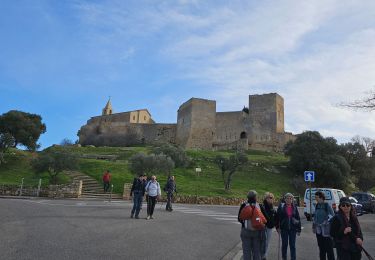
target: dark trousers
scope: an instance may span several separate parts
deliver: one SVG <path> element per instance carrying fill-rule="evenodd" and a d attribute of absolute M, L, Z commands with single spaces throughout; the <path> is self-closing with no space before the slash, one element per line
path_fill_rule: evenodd
<path fill-rule="evenodd" d="M 131 213 L 133 215 L 138 216 L 140 211 L 142 207 L 143 196 L 142 192 L 134 192 L 133 195 L 133 207 Z"/>
<path fill-rule="evenodd" d="M 319 250 L 320 260 L 327 260 L 325 259 L 331 260 L 335 260 L 333 248 L 333 243 L 331 238 L 329 237 L 324 237 L 320 234 L 316 234 Z"/>
<path fill-rule="evenodd" d="M 361 258 L 361 252 L 351 252 L 348 250 L 343 249 L 341 246 L 337 246 L 337 252 L 338 260 L 360 260 Z"/>
<path fill-rule="evenodd" d="M 288 230 L 281 230 L 282 248 L 282 259 L 287 259 L 287 255 L 288 241 L 290 250 L 291 260 L 296 260 L 296 231 L 292 229 Z"/>
<path fill-rule="evenodd" d="M 148 216 L 152 216 L 153 214 L 156 203 L 156 200 L 157 196 L 148 196 L 147 203 L 147 214 Z"/>
<path fill-rule="evenodd" d="M 104 192 L 107 192 L 108 191 L 110 186 L 110 182 L 104 182 L 103 184 L 104 188 Z"/>
<path fill-rule="evenodd" d="M 167 195 L 167 199 L 166 210 L 170 210 L 171 212 L 172 208 L 172 204 L 173 192 L 168 192 Z"/>

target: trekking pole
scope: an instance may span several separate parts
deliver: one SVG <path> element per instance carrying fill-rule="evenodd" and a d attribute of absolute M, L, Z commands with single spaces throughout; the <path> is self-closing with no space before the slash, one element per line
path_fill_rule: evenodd
<path fill-rule="evenodd" d="M 280 244 L 281 236 L 279 232 L 277 232 L 278 234 L 278 260 L 280 260 Z"/>
<path fill-rule="evenodd" d="M 365 254 L 369 260 L 374 260 L 374 258 L 362 247 L 364 246 L 360 246 Z"/>

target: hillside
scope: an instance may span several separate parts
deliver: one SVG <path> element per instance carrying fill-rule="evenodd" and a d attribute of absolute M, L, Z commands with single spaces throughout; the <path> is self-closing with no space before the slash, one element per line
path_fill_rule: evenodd
<path fill-rule="evenodd" d="M 261 194 L 267 191 L 272 191 L 277 197 L 288 191 L 295 193 L 295 191 L 291 184 L 291 173 L 287 171 L 285 166 L 288 160 L 285 156 L 275 153 L 256 151 L 251 150 L 247 152 L 249 162 L 246 166 L 235 173 L 233 179 L 231 192 L 225 192 L 220 170 L 214 163 L 214 158 L 219 154 L 229 157 L 232 152 L 228 151 L 221 151 L 217 152 L 207 151 L 187 151 L 188 156 L 190 157 L 192 162 L 189 168 L 175 168 L 172 175 L 175 175 L 179 194 L 184 195 L 212 196 L 235 197 L 244 197 L 249 189 L 255 189 Z M 83 147 L 69 146 L 63 148 L 79 157 L 79 163 L 80 171 L 94 178 L 100 182 L 104 170 L 109 169 L 112 174 L 112 181 L 115 193 L 122 193 L 124 183 L 131 183 L 134 177 L 128 168 L 128 159 L 133 155 L 139 152 L 150 153 L 152 147 Z M 25 183 L 36 185 L 38 181 L 39 177 L 32 173 L 29 163 L 32 154 L 24 151 L 17 151 L 17 153 L 13 152 L 13 156 L 7 165 L 0 166 L 0 184 L 9 183 L 20 184 L 20 179 L 25 178 Z M 166 181 L 166 174 L 160 173 L 157 177 L 162 186 Z M 48 174 L 42 174 L 43 184 L 48 185 Z M 69 181 L 68 176 L 60 175 L 60 182 L 64 183 Z M 202 171 L 198 176 L 194 169 L 198 166 Z M 48 149 L 63 149 L 59 146 L 55 146 Z"/>

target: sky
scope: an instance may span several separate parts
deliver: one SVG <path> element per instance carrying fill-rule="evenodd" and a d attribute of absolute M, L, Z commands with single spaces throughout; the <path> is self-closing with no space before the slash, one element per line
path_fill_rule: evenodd
<path fill-rule="evenodd" d="M 285 130 L 297 134 L 307 130 L 316 130 L 326 137 L 334 137 L 341 143 L 348 142 L 356 135 L 375 138 L 375 113 L 345 109 L 337 104 L 365 98 L 375 87 L 375 0 L 325 0 L 225 1 L 175 0 L 171 1 L 113 0 L 69 0 L 65 1 L 49 0 L 1 0 L 0 5 L 0 115 L 14 109 L 41 115 L 48 131 L 38 140 L 42 148 L 61 143 L 64 138 L 74 141 L 78 139 L 77 132 L 91 117 L 99 115 L 110 96 L 114 113 L 147 108 L 157 123 L 176 123 L 178 106 L 192 97 L 216 100 L 217 111 L 238 111 L 248 104 L 248 95 L 276 92 L 284 98 L 285 114 Z"/>

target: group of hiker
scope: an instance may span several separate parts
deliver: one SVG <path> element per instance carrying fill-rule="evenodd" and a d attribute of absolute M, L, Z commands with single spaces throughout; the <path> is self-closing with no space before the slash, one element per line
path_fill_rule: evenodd
<path fill-rule="evenodd" d="M 158 200 L 160 200 L 161 194 L 161 190 L 160 185 L 155 175 L 154 175 L 148 180 L 146 174 L 140 174 L 138 178 L 134 178 L 132 186 L 130 193 L 130 196 L 133 197 L 133 207 L 131 213 L 131 218 L 140 219 L 139 215 L 142 208 L 142 206 L 144 195 L 146 195 L 147 207 L 147 220 L 155 218 L 153 217 L 155 206 Z M 167 193 L 166 211 L 172 211 L 172 200 L 175 192 L 177 192 L 175 180 L 174 176 L 170 176 L 167 181 L 166 185 L 165 185 L 163 190 Z"/>
<path fill-rule="evenodd" d="M 264 200 L 262 204 L 257 203 L 257 195 L 256 191 L 252 190 L 247 193 L 247 201 L 241 204 L 238 216 L 238 220 L 242 225 L 240 236 L 242 241 L 243 255 L 243 260 L 265 260 L 268 256 L 268 250 L 272 234 L 272 229 L 275 228 L 278 235 L 278 254 L 280 254 L 280 239 L 281 241 L 281 259 L 286 260 L 287 258 L 288 244 L 290 251 L 290 260 L 296 260 L 296 238 L 301 234 L 301 221 L 297 206 L 294 202 L 294 196 L 290 193 L 285 194 L 277 208 L 275 210 L 274 199 L 274 194 L 267 192 L 264 196 Z M 363 237 L 358 219 L 348 197 L 340 198 L 339 211 L 335 214 L 330 204 L 325 202 L 325 193 L 319 190 L 315 194 L 316 201 L 315 212 L 312 225 L 313 231 L 316 235 L 319 252 L 320 260 L 334 260 L 334 246 L 336 249 L 337 255 L 337 259 L 344 260 L 357 260 L 361 259 L 361 254 L 363 241 Z M 297 259 L 304 259 L 300 257 Z"/>

